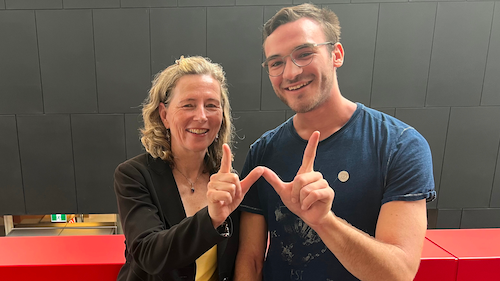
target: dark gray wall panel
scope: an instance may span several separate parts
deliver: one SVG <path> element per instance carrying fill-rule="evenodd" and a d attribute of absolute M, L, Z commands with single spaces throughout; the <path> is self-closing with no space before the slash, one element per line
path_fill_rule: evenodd
<path fill-rule="evenodd" d="M 139 128 L 142 128 L 144 126 L 142 120 L 142 115 L 134 114 L 125 114 L 125 125 L 126 147 L 126 155 L 128 159 L 145 152 L 145 150 L 140 140 L 140 135 Z"/>
<path fill-rule="evenodd" d="M 446 144 L 438 204 L 438 208 L 476 208 L 489 206 L 495 168 L 500 137 L 500 123 L 490 120 L 500 120 L 500 107 L 476 107 L 474 108 L 452 108 Z"/>
<path fill-rule="evenodd" d="M 441 174 L 443 162 L 445 145 L 450 112 L 450 108 L 433 108 L 411 109 L 403 109 L 397 108 L 395 117 L 412 126 L 424 136 L 429 144 L 432 153 L 434 177 L 436 191 L 437 191 L 439 197 L 439 185 L 441 178 Z M 437 200 L 428 203 L 428 207 L 433 208 L 437 206 Z"/>
<path fill-rule="evenodd" d="M 360 102 L 370 107 L 370 95 L 371 91 L 375 44 L 379 4 L 339 4 L 337 5 L 328 5 L 329 8 L 336 13 L 339 19 L 341 27 L 341 41 L 344 47 L 345 53 L 344 65 L 337 70 L 339 84 L 342 95 L 351 100 Z"/>
<path fill-rule="evenodd" d="M 491 208 L 489 209 L 464 209 L 462 215 L 461 228 L 500 228 L 500 208 Z"/>
<path fill-rule="evenodd" d="M 170 7 L 177 6 L 177 0 L 121 0 L 121 7 Z"/>
<path fill-rule="evenodd" d="M 72 115 L 71 120 L 73 139 L 78 210 L 79 213 L 116 213 L 117 209 L 113 186 L 113 173 L 118 164 L 126 160 L 125 143 L 124 115 L 94 115 Z"/>
<path fill-rule="evenodd" d="M 0 0 L 0 9 L 5 9 L 5 0 Z"/>
<path fill-rule="evenodd" d="M 500 152 L 499 150 L 496 165 L 495 177 L 494 179 L 493 186 L 490 203 L 490 207 L 500 207 Z"/>
<path fill-rule="evenodd" d="M 70 125 L 70 119 L 68 115 L 43 115 L 41 116 L 18 116 L 18 132 L 25 196 L 26 210 L 28 214 L 71 213 L 77 213 L 75 182 Z"/>
<path fill-rule="evenodd" d="M 44 97 L 44 108 L 46 113 L 92 113 L 97 112 L 97 100 L 92 23 L 91 10 L 42 10 L 36 12 L 37 21 L 39 50 L 42 82 Z"/>
<path fill-rule="evenodd" d="M 261 94 L 261 102 L 260 109 L 269 111 L 270 110 L 289 110 L 289 107 L 280 100 L 276 95 L 273 89 L 268 75 L 266 71 L 261 67 L 262 78 L 261 79 L 262 83 Z M 276 12 L 280 10 L 283 6 L 265 6 L 264 9 L 264 20 L 262 25 L 273 16 Z M 265 55 L 263 51 L 262 52 L 263 55 L 261 61 L 262 63 L 265 59 Z"/>
<path fill-rule="evenodd" d="M 377 2 L 382 2 L 381 0 L 351 0 L 351 3 L 363 3 L 374 2 L 379 3 Z M 407 2 L 406 0 L 383 0 L 383 2 Z"/>
<path fill-rule="evenodd" d="M 235 137 L 235 149 L 233 149 L 233 155 L 235 155 L 233 164 L 233 168 L 240 172 L 244 164 L 246 156 L 251 144 L 260 137 L 263 133 L 276 127 L 280 124 L 285 121 L 285 113 L 282 111 L 269 111 L 265 112 L 233 112 L 234 119 L 234 123 L 236 130 L 237 137 Z"/>
<path fill-rule="evenodd" d="M 119 113 L 140 112 L 140 106 L 150 87 L 151 76 L 150 71 L 149 9 L 124 9 L 112 10 L 94 10 L 94 24 L 95 48 L 97 71 L 98 99 L 99 113 Z"/>
<path fill-rule="evenodd" d="M 291 6 L 292 2 L 292 0 L 236 0 L 236 5 L 287 5 Z M 313 1 L 316 2 L 318 1 Z"/>
<path fill-rule="evenodd" d="M 181 55 L 188 56 L 199 55 L 206 56 L 206 8 L 184 8 L 162 9 L 151 9 L 151 48 L 152 72 L 156 73 L 173 64 Z M 178 24 L 185 21 L 189 18 L 189 24 Z"/>
<path fill-rule="evenodd" d="M 435 229 L 436 227 L 437 222 L 437 218 L 438 210 L 436 209 L 429 209 L 428 207 L 427 212 L 427 229 Z"/>
<path fill-rule="evenodd" d="M 262 79 L 261 102 L 260 109 L 268 111 L 271 110 L 289 110 L 289 107 L 280 100 L 277 96 L 272 86 L 268 76 L 265 70 L 262 70 Z"/>
<path fill-rule="evenodd" d="M 62 8 L 62 0 L 21 0 L 23 1 L 17 0 L 5 0 L 7 10 L 8 9 L 55 9 Z"/>
<path fill-rule="evenodd" d="M 235 4 L 235 0 L 212 0 L 208 1 L 204 0 L 182 0 L 177 4 L 180 6 L 232 6 Z"/>
<path fill-rule="evenodd" d="M 394 117 L 396 113 L 396 108 L 374 108 L 377 110 Z"/>
<path fill-rule="evenodd" d="M 457 106 L 480 105 L 480 100 L 489 39 L 492 21 L 493 7 L 493 2 L 464 3 L 438 3 L 435 33 L 433 46 L 426 104 L 430 105 Z M 469 19 L 464 22 L 464 18 Z"/>
<path fill-rule="evenodd" d="M 438 216 L 437 221 L 436 228 L 443 229 L 456 229 L 460 228 L 461 221 L 462 217 L 462 210 L 455 210 L 442 209 L 438 210 Z"/>
<path fill-rule="evenodd" d="M 36 36 L 35 17 L 33 11 L 0 11 L 0 37 L 3 41 L 0 45 L 0 113 L 5 114 L 34 113 L 42 113 L 43 111 L 37 44 Z"/>
<path fill-rule="evenodd" d="M 231 105 L 234 110 L 258 110 L 260 106 L 261 72 L 261 31 L 257 27 L 261 26 L 263 19 L 263 7 L 209 7 L 207 21 L 207 55 L 216 62 L 220 63 L 224 68 L 228 80 Z"/>
<path fill-rule="evenodd" d="M 381 3 L 380 7 L 373 79 L 371 106 L 376 107 L 424 107 L 431 51 L 432 41 L 437 3 L 414 3 L 410 4 L 390 3 Z"/>
<path fill-rule="evenodd" d="M 293 110 L 289 109 L 291 110 L 286 110 L 285 115 L 285 120 L 287 120 L 296 114 Z"/>
<path fill-rule="evenodd" d="M 294 5 L 295 4 L 312 3 L 316 4 L 317 6 L 321 6 L 317 4 L 325 4 L 342 3 L 348 3 L 351 1 L 349 0 L 316 0 L 312 1 L 304 0 L 293 0 Z"/>
<path fill-rule="evenodd" d="M 500 2 L 496 2 L 490 41 L 484 82 L 481 103 L 483 105 L 500 105 L 500 79 L 498 79 L 500 72 Z"/>
<path fill-rule="evenodd" d="M 64 8 L 116 8 L 120 7 L 120 0 L 83 0 L 85 1 L 79 0 L 63 0 L 63 4 Z"/>
<path fill-rule="evenodd" d="M 0 179 L 0 215 L 8 214 L 19 215 L 25 213 L 24 195 L 21 168 L 17 135 L 16 121 L 15 116 L 0 116 Z"/>

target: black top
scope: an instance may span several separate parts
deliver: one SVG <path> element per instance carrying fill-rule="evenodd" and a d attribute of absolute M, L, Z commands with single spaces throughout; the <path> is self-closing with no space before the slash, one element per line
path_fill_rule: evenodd
<path fill-rule="evenodd" d="M 195 260 L 217 243 L 217 258 L 219 277 L 220 281 L 232 280 L 235 260 L 237 251 L 239 234 L 239 213 L 235 211 L 227 220 L 230 230 L 230 237 L 226 238 L 214 229 L 206 206 L 191 217 L 187 218 L 182 203 L 171 169 L 168 164 L 159 158 L 154 159 L 147 152 L 121 163 L 115 170 L 115 182 L 114 186 L 117 199 L 119 214 L 126 240 L 126 262 L 121 269 L 117 280 L 195 280 L 196 267 Z"/>

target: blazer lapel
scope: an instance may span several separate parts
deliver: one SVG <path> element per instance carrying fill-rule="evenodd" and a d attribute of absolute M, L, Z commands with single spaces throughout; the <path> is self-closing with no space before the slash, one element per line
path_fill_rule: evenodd
<path fill-rule="evenodd" d="M 150 155 L 148 158 L 148 164 L 154 172 L 153 176 L 154 188 L 161 206 L 160 214 L 162 213 L 167 224 L 170 226 L 176 225 L 186 217 L 185 212 L 175 180 L 172 173 L 171 169 L 167 163 L 159 158 L 154 159 Z"/>

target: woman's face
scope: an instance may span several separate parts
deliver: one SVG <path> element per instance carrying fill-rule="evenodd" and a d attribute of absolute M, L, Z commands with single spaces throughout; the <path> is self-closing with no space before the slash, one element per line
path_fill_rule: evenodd
<path fill-rule="evenodd" d="M 208 147 L 214 140 L 221 126 L 223 111 L 222 112 L 220 85 L 218 81 L 214 79 L 209 75 L 187 75 L 180 78 L 172 92 L 172 96 L 170 102 L 167 106 L 160 104 L 160 116 L 166 128 L 170 129 L 171 137 L 171 145 L 172 151 L 176 156 L 191 152 L 205 152 Z"/>

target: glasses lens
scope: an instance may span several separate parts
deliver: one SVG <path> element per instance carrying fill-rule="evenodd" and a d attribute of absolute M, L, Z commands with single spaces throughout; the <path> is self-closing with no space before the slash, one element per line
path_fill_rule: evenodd
<path fill-rule="evenodd" d="M 314 55 L 314 51 L 313 47 L 308 46 L 306 47 L 300 48 L 292 52 L 291 56 L 296 65 L 302 67 L 302 66 L 306 66 L 312 62 Z"/>
<path fill-rule="evenodd" d="M 269 75 L 274 76 L 279 76 L 283 72 L 284 64 L 283 59 L 281 58 L 275 58 L 268 61 L 267 62 L 266 69 Z"/>

